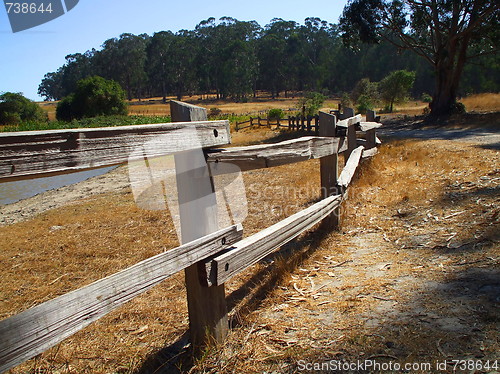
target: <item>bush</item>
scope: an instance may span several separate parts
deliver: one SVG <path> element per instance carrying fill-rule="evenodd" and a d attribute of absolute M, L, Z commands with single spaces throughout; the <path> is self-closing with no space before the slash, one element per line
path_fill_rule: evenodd
<path fill-rule="evenodd" d="M 18 93 L 6 92 L 0 96 L 0 125 L 16 125 L 28 121 L 39 121 L 46 122 L 48 119 L 47 114 L 34 102 L 24 97 L 22 94 Z"/>
<path fill-rule="evenodd" d="M 357 103 L 357 112 L 362 114 L 366 114 L 367 110 L 373 110 L 374 106 L 372 100 L 372 98 L 366 95 L 362 95 L 358 98 Z"/>
<path fill-rule="evenodd" d="M 76 91 L 62 100 L 58 105 L 56 112 L 57 119 L 68 121 L 74 119 L 107 115 L 123 115 L 127 114 L 127 107 L 125 101 L 126 95 L 124 91 L 117 82 L 97 76 L 94 76 L 78 81 Z"/>
<path fill-rule="evenodd" d="M 379 97 L 378 87 L 378 83 L 374 82 L 371 82 L 369 78 L 364 78 L 358 81 L 351 93 L 351 98 L 354 103 L 360 104 L 360 100 L 367 100 L 371 102 L 375 102 L 378 101 Z"/>
<path fill-rule="evenodd" d="M 460 102 L 456 102 L 452 105 L 450 113 L 453 114 L 465 114 L 466 112 L 466 108 L 464 104 Z"/>
<path fill-rule="evenodd" d="M 350 96 L 348 93 L 344 92 L 341 97 L 340 104 L 341 108 L 349 108 L 353 107 L 353 104 Z"/>
<path fill-rule="evenodd" d="M 274 108 L 269 110 L 268 115 L 267 114 L 268 119 L 275 120 L 284 118 L 285 115 L 282 109 L 276 108 Z"/>
<path fill-rule="evenodd" d="M 72 108 L 73 103 L 74 99 L 74 95 L 72 94 L 62 99 L 58 104 L 56 110 L 56 118 L 61 121 L 68 121 L 68 122 L 76 118 L 73 113 Z"/>
<path fill-rule="evenodd" d="M 212 117 L 216 117 L 220 115 L 221 115 L 222 111 L 221 109 L 214 107 L 212 108 L 210 108 L 208 116 Z"/>
<path fill-rule="evenodd" d="M 424 103 L 428 103 L 432 102 L 432 96 L 427 93 L 423 93 L 421 97 L 421 101 L 426 102 Z"/>
<path fill-rule="evenodd" d="M 326 99 L 326 97 L 320 93 L 316 92 L 307 92 L 304 97 L 299 100 L 299 104 L 301 108 L 305 108 L 305 116 L 312 116 L 316 115 Z"/>

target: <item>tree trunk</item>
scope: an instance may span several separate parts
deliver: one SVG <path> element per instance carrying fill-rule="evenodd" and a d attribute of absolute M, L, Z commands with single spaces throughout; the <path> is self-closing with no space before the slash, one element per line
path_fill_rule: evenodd
<path fill-rule="evenodd" d="M 453 70 L 447 67 L 435 69 L 437 73 L 436 80 L 436 91 L 434 94 L 433 99 L 430 105 L 431 111 L 430 115 L 433 117 L 447 116 L 451 113 L 456 102 L 456 84 L 453 80 Z"/>
<path fill-rule="evenodd" d="M 459 84 L 467 58 L 466 53 L 470 37 L 466 36 L 462 41 L 446 49 L 444 54 L 439 57 L 435 66 L 436 78 L 436 90 L 434 94 L 433 99 L 430 105 L 431 111 L 430 116 L 433 117 L 447 116 L 453 113 L 456 108 L 456 101 Z"/>

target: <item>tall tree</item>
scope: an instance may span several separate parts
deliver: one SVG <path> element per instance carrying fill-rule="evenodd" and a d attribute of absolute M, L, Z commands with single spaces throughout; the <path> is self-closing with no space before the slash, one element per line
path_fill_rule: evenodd
<path fill-rule="evenodd" d="M 145 34 L 136 35 L 125 33 L 118 38 L 114 38 L 106 40 L 103 45 L 103 49 L 96 54 L 96 73 L 101 76 L 117 81 L 126 91 L 129 100 L 135 97 L 141 98 L 144 85 L 146 81 L 145 65 L 146 61 L 146 50 L 149 40 L 149 36 Z"/>
<path fill-rule="evenodd" d="M 449 115 L 455 108 L 459 83 L 467 61 L 482 55 L 496 53 L 500 35 L 498 24 L 500 16 L 500 6 L 498 1 L 484 0 L 350 0 L 345 9 L 339 23 L 346 42 L 352 46 L 360 42 L 378 42 L 383 39 L 402 49 L 409 49 L 430 63 L 435 73 L 435 89 L 431 106 L 431 116 Z M 481 49 L 468 48 L 479 44 L 483 45 Z"/>
<path fill-rule="evenodd" d="M 171 85 L 172 78 L 168 73 L 171 63 L 172 48 L 174 44 L 174 39 L 175 37 L 173 33 L 169 31 L 163 31 L 154 34 L 147 48 L 147 61 L 146 68 L 149 81 L 155 90 L 159 90 L 163 98 L 163 102 L 166 102 L 167 90 Z"/>

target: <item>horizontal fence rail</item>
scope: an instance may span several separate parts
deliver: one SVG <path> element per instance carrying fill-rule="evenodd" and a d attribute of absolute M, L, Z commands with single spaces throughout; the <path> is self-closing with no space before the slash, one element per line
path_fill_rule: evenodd
<path fill-rule="evenodd" d="M 207 263 L 208 285 L 218 285 L 222 284 L 233 276 L 259 261 L 266 256 L 318 223 L 331 213 L 340 205 L 343 196 L 338 195 L 327 198 L 263 230 L 256 234 L 242 240 L 229 249 L 223 254 L 215 258 Z"/>
<path fill-rule="evenodd" d="M 41 304 L 0 322 L 0 372 L 5 371 L 42 352 L 53 346 L 125 303 L 148 290 L 164 280 L 189 266 L 207 257 L 216 254 L 242 238 L 243 228 L 239 225 L 230 227 L 147 259 L 115 274 L 97 281 L 89 285 Z"/>
<path fill-rule="evenodd" d="M 229 123 L 225 121 L 206 121 L 206 111 L 202 108 L 174 101 L 172 108 L 175 117 L 198 122 L 177 122 L 169 124 L 92 129 L 59 130 L 0 134 L 0 182 L 15 179 L 24 179 L 123 163 L 129 161 L 132 152 L 149 142 L 147 156 L 151 157 L 202 148 L 213 176 L 229 170 L 218 165 L 232 163 L 243 171 L 271 167 L 320 158 L 322 200 L 249 237 L 242 239 L 243 231 L 241 225 L 232 226 L 212 233 L 138 263 L 115 274 L 0 321 L 0 371 L 5 371 L 42 352 L 176 273 L 186 268 L 186 276 L 190 329 L 200 329 L 191 337 L 209 334 L 209 326 L 200 325 L 196 314 L 210 312 L 206 310 L 190 310 L 189 303 L 194 288 L 199 298 L 214 298 L 213 302 L 204 300 L 209 305 L 218 306 L 218 316 L 225 316 L 224 282 L 231 278 L 320 222 L 326 223 L 334 229 L 340 226 L 339 206 L 347 196 L 347 190 L 362 159 L 375 155 L 380 141 L 376 136 L 376 129 L 380 127 L 374 112 L 369 112 L 365 121 L 351 109 L 334 112 L 341 120 L 337 122 L 337 116 L 321 112 L 314 126 L 321 136 L 309 136 L 278 143 L 221 149 L 213 149 L 230 143 Z M 338 176 L 338 153 L 344 153 L 345 167 Z M 300 118 L 300 129 L 308 129 Z M 363 132 L 363 138 L 357 138 L 357 132 Z M 193 140 L 193 128 L 197 136 Z"/>
<path fill-rule="evenodd" d="M 245 171 L 282 165 L 320 158 L 337 153 L 339 148 L 339 139 L 326 137 L 302 137 L 298 139 L 289 140 L 274 144 L 260 145 L 241 147 L 235 147 L 221 150 L 217 149 L 211 150 L 207 152 L 207 161 L 212 164 L 212 169 L 217 171 L 217 163 L 222 162 L 235 164 L 243 171 Z"/>
<path fill-rule="evenodd" d="M 38 177 L 108 166 L 117 165 L 127 162 L 131 154 L 138 148 L 149 142 L 148 157 L 160 156 L 171 153 L 202 147 L 208 147 L 225 145 L 230 143 L 229 121 L 202 121 L 197 122 L 126 126 L 109 128 L 95 128 L 4 133 L 0 133 L 0 181 Z M 165 138 L 164 142 L 154 141 L 161 137 Z M 193 128 L 198 136 L 193 138 Z"/>

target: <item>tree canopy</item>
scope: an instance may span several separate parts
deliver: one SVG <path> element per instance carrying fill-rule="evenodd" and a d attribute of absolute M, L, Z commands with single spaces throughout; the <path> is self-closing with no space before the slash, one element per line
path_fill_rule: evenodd
<path fill-rule="evenodd" d="M 125 101 L 125 92 L 117 82 L 97 76 L 93 76 L 78 81 L 76 87 L 75 91 L 60 101 L 57 107 L 56 114 L 57 119 L 68 121 L 85 117 L 94 117 L 102 115 L 119 115 L 128 113 Z"/>
<path fill-rule="evenodd" d="M 393 112 L 394 103 L 402 101 L 408 98 L 410 90 L 412 87 L 415 80 L 415 73 L 403 70 L 399 70 L 393 72 L 381 81 L 378 86 L 381 98 L 384 102 L 389 112 Z"/>
<path fill-rule="evenodd" d="M 391 44 L 401 50 L 409 50 L 422 58 L 429 63 L 435 76 L 435 87 L 431 109 L 431 114 L 436 116 L 450 114 L 455 106 L 460 83 L 467 61 L 483 56 L 496 55 L 500 32 L 498 25 L 500 14 L 500 7 L 498 1 L 484 0 L 350 0 L 345 8 L 340 21 L 340 28 L 345 43 L 350 46 L 358 46 L 362 43 L 379 43 L 383 41 Z"/>
<path fill-rule="evenodd" d="M 68 55 L 65 64 L 56 71 L 46 74 L 39 87 L 39 94 L 50 100 L 59 100 L 74 91 L 79 80 L 96 75 L 116 81 L 125 89 L 128 98 L 138 98 L 174 95 L 179 99 L 187 95 L 210 93 L 218 98 L 244 100 L 260 91 L 271 92 L 273 97 L 287 96 L 297 91 L 313 91 L 325 93 L 340 94 L 351 91 L 356 83 L 363 78 L 379 81 L 393 71 L 398 70 L 416 71 L 416 79 L 412 94 L 417 96 L 430 91 L 429 86 L 433 85 L 433 67 L 421 64 L 417 55 L 400 48 L 392 36 L 389 41 L 381 37 L 378 44 L 366 44 L 355 50 L 344 47 L 342 35 L 346 36 L 345 24 L 335 25 L 314 17 L 307 18 L 303 24 L 276 18 L 263 27 L 253 21 L 241 21 L 228 17 L 219 19 L 209 18 L 199 23 L 194 30 L 182 30 L 178 32 L 160 31 L 151 36 L 126 34 L 105 41 L 99 50 L 93 49 L 85 52 Z M 485 89 L 496 91 L 500 89 L 499 69 L 497 55 L 485 55 L 476 62 L 483 64 L 480 70 L 465 66 L 460 88 L 461 93 L 480 92 Z M 470 51 L 482 52 L 480 45 L 476 43 Z M 377 27 L 371 36 L 375 37 L 384 30 Z M 362 0 L 352 1 L 351 5 L 362 4 Z"/>
<path fill-rule="evenodd" d="M 47 121 L 47 114 L 34 102 L 26 98 L 20 93 L 7 92 L 0 95 L 0 125 L 15 125 L 25 121 Z"/>

